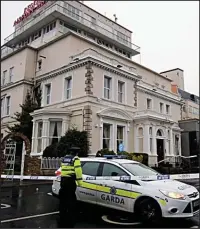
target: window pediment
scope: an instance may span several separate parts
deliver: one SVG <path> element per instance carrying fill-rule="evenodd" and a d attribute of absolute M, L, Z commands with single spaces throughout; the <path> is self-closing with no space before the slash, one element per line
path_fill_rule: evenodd
<path fill-rule="evenodd" d="M 133 120 L 132 116 L 127 113 L 127 112 L 120 109 L 114 108 L 107 108 L 102 110 L 98 112 L 97 111 L 97 115 L 101 117 L 105 117 L 113 119 L 117 119 L 129 121 L 129 122 Z"/>

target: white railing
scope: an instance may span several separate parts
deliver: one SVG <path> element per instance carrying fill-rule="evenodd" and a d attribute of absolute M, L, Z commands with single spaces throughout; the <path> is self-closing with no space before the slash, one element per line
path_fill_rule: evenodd
<path fill-rule="evenodd" d="M 89 21 L 85 18 L 79 15 L 77 15 L 73 12 L 64 7 L 62 1 L 49 1 L 52 2 L 48 7 L 39 13 L 34 14 L 35 17 L 20 27 L 13 33 L 3 40 L 5 44 L 20 34 L 39 22 L 49 15 L 56 11 L 71 18 L 84 25 L 88 27 L 89 26 L 95 31 L 105 35 L 105 36 L 109 37 L 126 46 L 129 47 L 138 52 L 140 52 L 140 47 L 136 45 L 121 38 L 112 32 L 109 31 L 99 25 L 97 20 L 95 27 L 92 27 L 92 25 L 90 21 Z M 76 17 L 73 16 L 78 16 Z"/>
<path fill-rule="evenodd" d="M 145 109 L 147 110 L 139 111 L 135 112 L 134 115 L 136 116 L 149 115 L 159 117 L 161 117 L 167 120 L 169 119 L 170 121 L 171 115 L 170 114 L 166 114 L 160 113 L 156 111 Z"/>
<path fill-rule="evenodd" d="M 41 169 L 46 170 L 44 169 L 49 170 L 55 170 L 59 169 L 59 166 L 60 168 L 62 158 L 56 157 L 58 158 L 53 158 L 55 157 L 51 158 L 50 157 L 48 158 L 45 157 L 41 159 Z"/>

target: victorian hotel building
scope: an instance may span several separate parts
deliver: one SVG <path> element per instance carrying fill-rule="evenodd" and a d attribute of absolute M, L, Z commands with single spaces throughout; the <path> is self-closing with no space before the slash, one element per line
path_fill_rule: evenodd
<path fill-rule="evenodd" d="M 117 152 L 120 143 L 123 143 L 124 150 L 130 152 L 141 152 L 149 154 L 149 164 L 153 165 L 164 159 L 181 153 L 181 130 L 178 126 L 178 120 L 180 120 L 182 103 L 181 98 L 177 91 L 173 89 L 172 80 L 131 60 L 133 56 L 140 54 L 140 48 L 132 43 L 132 32 L 120 25 L 114 20 L 107 18 L 79 1 L 35 1 L 24 10 L 24 15 L 14 22 L 14 33 L 7 37 L 1 49 L 1 114 L 2 133 L 5 137 L 7 124 L 12 125 L 16 122 L 11 118 L 15 112 L 20 110 L 19 104 L 23 104 L 27 91 L 34 87 L 39 86 L 42 91 L 42 108 L 32 113 L 33 121 L 32 146 L 31 156 L 42 156 L 44 149 L 51 144 L 53 138 L 60 138 L 70 127 L 74 126 L 79 130 L 84 130 L 88 131 L 90 154 L 95 155 L 97 151 L 103 148 L 108 148 Z"/>

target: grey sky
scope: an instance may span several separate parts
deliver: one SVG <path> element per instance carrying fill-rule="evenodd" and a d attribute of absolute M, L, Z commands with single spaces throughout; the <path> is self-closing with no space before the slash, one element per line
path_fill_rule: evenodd
<path fill-rule="evenodd" d="M 133 31 L 132 38 L 133 43 L 141 47 L 141 60 L 141 64 L 159 72 L 175 68 L 180 68 L 184 70 L 185 84 L 185 89 L 190 92 L 199 95 L 199 1 L 160 1 L 156 2 L 152 1 L 148 2 L 142 1 L 89 1 L 84 1 L 85 4 L 91 7 L 110 18 L 113 19 L 114 12 L 118 18 L 118 23 Z M 32 1 L 1 1 L 1 43 L 3 44 L 3 39 L 14 32 L 13 24 L 14 20 L 23 14 L 23 9 Z M 140 61 L 139 57 L 133 60 Z"/>

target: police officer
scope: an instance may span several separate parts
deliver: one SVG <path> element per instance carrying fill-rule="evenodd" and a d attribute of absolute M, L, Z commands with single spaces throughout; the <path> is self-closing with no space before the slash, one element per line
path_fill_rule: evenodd
<path fill-rule="evenodd" d="M 76 208 L 76 192 L 77 184 L 80 185 L 82 180 L 82 170 L 80 160 L 78 156 L 77 156 L 79 152 L 80 148 L 76 147 L 72 147 L 70 150 L 70 154 L 65 156 L 62 161 L 61 166 L 61 185 L 59 193 L 60 203 L 60 227 L 63 228 L 70 227 L 74 227 L 75 223 L 76 215 L 78 212 Z"/>

